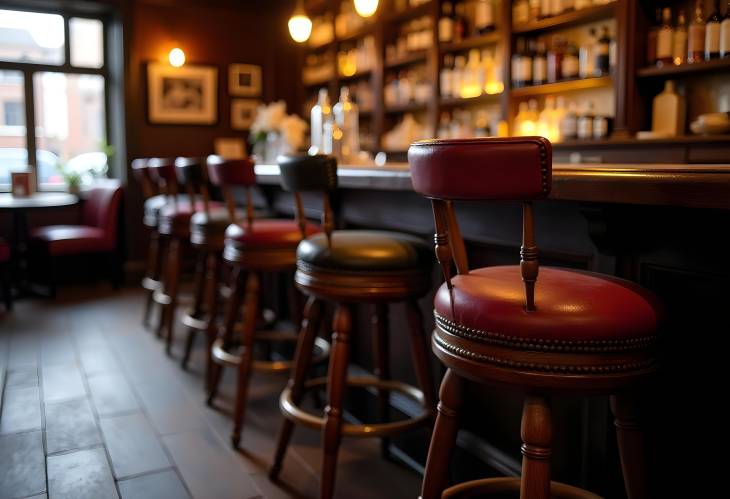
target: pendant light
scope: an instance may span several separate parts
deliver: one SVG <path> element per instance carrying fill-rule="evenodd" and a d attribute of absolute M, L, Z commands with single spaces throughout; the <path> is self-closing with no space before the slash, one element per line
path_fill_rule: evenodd
<path fill-rule="evenodd" d="M 354 0 L 355 9 L 358 14 L 362 17 L 366 18 L 372 16 L 376 11 L 378 6 L 379 0 Z"/>
<path fill-rule="evenodd" d="M 293 40 L 299 43 L 305 42 L 309 39 L 312 29 L 312 22 L 306 14 L 303 4 L 303 0 L 298 0 L 294 11 L 288 22 L 288 26 L 290 34 Z"/>

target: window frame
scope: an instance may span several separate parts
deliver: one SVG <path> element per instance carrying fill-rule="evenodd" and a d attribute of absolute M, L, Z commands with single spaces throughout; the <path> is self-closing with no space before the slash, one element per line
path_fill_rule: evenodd
<path fill-rule="evenodd" d="M 44 8 L 33 6 L 24 6 L 14 2 L 0 2 L 0 9 L 59 15 L 63 18 L 64 32 L 64 62 L 60 65 L 14 61 L 0 61 L 0 70 L 19 71 L 23 77 L 26 137 L 27 165 L 36 182 L 35 189 L 47 191 L 63 190 L 66 186 L 41 185 L 37 174 L 37 150 L 34 77 L 36 73 L 50 72 L 83 75 L 98 75 L 104 78 L 104 122 L 106 143 L 119 151 L 119 146 L 114 139 L 114 125 L 111 119 L 112 106 L 111 101 L 113 75 L 110 69 L 110 61 L 113 57 L 110 48 L 114 43 L 112 31 L 114 20 L 111 13 L 93 12 L 63 8 Z M 98 20 L 102 23 L 103 62 L 101 68 L 85 68 L 71 65 L 70 18 L 78 18 Z M 7 192 L 10 188 L 6 189 L 0 183 L 0 192 Z M 110 171 L 114 169 L 110 161 L 109 167 Z"/>

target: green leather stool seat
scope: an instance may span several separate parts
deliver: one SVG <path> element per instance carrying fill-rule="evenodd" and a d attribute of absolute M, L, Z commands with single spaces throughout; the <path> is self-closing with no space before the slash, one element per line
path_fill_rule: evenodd
<path fill-rule="evenodd" d="M 298 266 L 310 266 L 317 269 L 348 272 L 364 272 L 428 270 L 433 264 L 433 249 L 419 238 L 409 235 L 395 232 L 360 230 L 339 230 L 332 232 L 331 247 L 324 234 L 317 234 L 308 238 L 300 243 L 297 250 L 297 258 Z"/>

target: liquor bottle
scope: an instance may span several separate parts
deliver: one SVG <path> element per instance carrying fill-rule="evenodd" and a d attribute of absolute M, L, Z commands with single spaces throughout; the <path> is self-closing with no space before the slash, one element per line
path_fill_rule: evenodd
<path fill-rule="evenodd" d="M 673 61 L 673 30 L 671 24 L 671 8 L 665 7 L 662 11 L 662 25 L 658 32 L 657 37 L 656 62 L 657 66 L 663 66 L 671 64 Z"/>
<path fill-rule="evenodd" d="M 479 110 L 481 111 L 477 111 L 474 122 L 474 137 L 486 137 L 490 135 L 489 118 L 487 112 L 483 110 Z"/>
<path fill-rule="evenodd" d="M 348 160 L 354 160 L 358 156 L 360 151 L 359 132 L 359 112 L 357 104 L 353 103 L 350 97 L 350 92 L 348 87 L 342 87 L 340 94 L 340 99 L 333 107 L 334 118 L 342 133 L 341 154 L 343 159 Z"/>
<path fill-rule="evenodd" d="M 547 54 L 547 79 L 548 83 L 553 83 L 562 79 L 562 63 L 564 47 L 564 41 L 562 37 L 558 36 L 554 36 L 549 50 Z"/>
<path fill-rule="evenodd" d="M 551 129 L 555 108 L 555 96 L 550 95 L 546 96 L 543 110 L 539 114 L 536 129 L 536 135 L 544 137 L 552 142 L 556 139 L 552 136 Z"/>
<path fill-rule="evenodd" d="M 446 139 L 450 138 L 449 119 L 449 113 L 445 112 L 441 114 L 441 115 L 437 133 L 437 138 L 442 139 Z"/>
<path fill-rule="evenodd" d="M 579 77 L 584 78 L 593 77 L 595 69 L 595 53 L 597 41 L 595 29 L 590 27 L 589 31 L 589 35 L 587 40 L 584 44 L 580 46 L 579 53 Z"/>
<path fill-rule="evenodd" d="M 592 102 L 588 102 L 578 118 L 577 123 L 577 135 L 578 139 L 589 139 L 593 137 L 593 125 L 594 115 Z"/>
<path fill-rule="evenodd" d="M 564 12 L 564 4 L 563 0 L 551 0 L 550 13 L 551 16 L 555 16 L 560 14 Z"/>
<path fill-rule="evenodd" d="M 483 35 L 492 31 L 495 29 L 494 14 L 494 5 L 493 0 L 477 0 L 475 7 L 474 22 L 476 35 Z"/>
<path fill-rule="evenodd" d="M 461 96 L 461 91 L 464 85 L 466 78 L 466 56 L 460 55 L 455 57 L 455 62 L 454 69 L 452 75 L 452 96 L 456 98 Z"/>
<path fill-rule="evenodd" d="M 564 12 L 569 12 L 575 10 L 575 0 L 562 0 L 563 13 Z"/>
<path fill-rule="evenodd" d="M 610 123 L 609 118 L 603 115 L 597 114 L 594 119 L 592 127 L 593 129 L 593 138 L 599 140 L 607 138 L 609 133 Z"/>
<path fill-rule="evenodd" d="M 677 25 L 674 31 L 672 56 L 674 64 L 679 65 L 687 61 L 687 28 L 685 15 L 683 9 L 678 12 Z"/>
<path fill-rule="evenodd" d="M 541 0 L 540 3 L 540 13 L 539 17 L 542 18 L 547 18 L 551 16 L 552 15 L 551 10 L 551 0 Z"/>
<path fill-rule="evenodd" d="M 447 54 L 444 58 L 444 63 L 439 75 L 440 87 L 440 93 L 443 98 L 447 98 L 452 97 L 453 93 L 452 83 L 453 85 L 453 76 L 454 58 L 452 54 Z"/>
<path fill-rule="evenodd" d="M 728 0 L 725 12 L 725 17 L 721 23 L 720 38 L 720 57 L 730 57 L 730 0 Z"/>
<path fill-rule="evenodd" d="M 601 29 L 601 35 L 598 41 L 596 51 L 595 67 L 594 74 L 597 76 L 609 75 L 610 71 L 610 52 L 611 38 L 609 34 L 608 26 L 603 25 Z"/>
<path fill-rule="evenodd" d="M 685 124 L 685 114 L 686 110 L 684 97 L 678 94 L 675 87 L 675 82 L 671 80 L 667 80 L 663 91 L 654 98 L 652 113 L 652 131 L 660 134 L 663 136 L 677 136 L 684 134 Z"/>
<path fill-rule="evenodd" d="M 695 12 L 694 17 L 688 29 L 688 54 L 687 61 L 691 63 L 699 62 L 704 60 L 705 46 L 705 24 L 702 13 L 702 7 L 701 0 L 696 0 Z"/>
<path fill-rule="evenodd" d="M 467 37 L 469 32 L 468 27 L 466 16 L 465 4 L 463 2 L 459 2 L 455 4 L 454 33 L 454 39 L 457 43 L 463 40 Z"/>
<path fill-rule="evenodd" d="M 661 20 L 661 9 L 657 8 L 655 12 L 655 17 L 647 35 L 646 54 L 646 61 L 647 65 L 654 65 L 656 61 L 657 38 Z"/>
<path fill-rule="evenodd" d="M 560 121 L 560 127 L 561 139 L 566 140 L 575 139 L 577 136 L 577 119 L 576 106 L 575 102 L 571 101 L 568 106 L 567 110 Z"/>
<path fill-rule="evenodd" d="M 528 0 L 518 0 L 513 3 L 512 10 L 512 20 L 513 26 L 529 23 L 529 7 Z"/>
<path fill-rule="evenodd" d="M 541 0 L 529 0 L 528 4 L 529 12 L 529 18 L 530 22 L 534 22 L 540 18 L 541 10 Z"/>
<path fill-rule="evenodd" d="M 438 27 L 439 42 L 444 43 L 451 43 L 454 39 L 454 29 L 453 8 L 453 4 L 449 1 L 447 1 L 442 4 L 442 14 L 439 20 Z"/>
<path fill-rule="evenodd" d="M 577 46 L 573 43 L 568 43 L 562 62 L 561 71 L 563 79 L 573 79 L 578 77 L 579 73 L 579 56 Z"/>
<path fill-rule="evenodd" d="M 332 113 L 327 89 L 323 88 L 319 90 L 317 103 L 313 107 L 310 113 L 310 125 L 311 129 L 310 136 L 310 145 L 309 154 L 315 155 L 322 153 L 324 144 L 323 139 L 323 130 L 325 122 L 331 119 Z"/>
<path fill-rule="evenodd" d="M 547 62 L 545 46 L 545 42 L 541 39 L 536 42 L 536 48 L 532 63 L 532 83 L 535 85 L 543 84 L 547 82 Z"/>
<path fill-rule="evenodd" d="M 532 61 L 528 54 L 526 47 L 526 43 L 524 38 L 518 38 L 516 44 L 516 50 L 512 57 L 511 65 L 512 73 L 512 83 L 514 87 L 522 87 L 531 83 L 532 79 Z"/>
<path fill-rule="evenodd" d="M 715 59 L 720 57 L 720 39 L 721 23 L 723 18 L 720 12 L 719 0 L 715 0 L 713 3 L 715 8 L 708 18 L 706 25 L 705 50 L 705 59 L 708 60 Z"/>

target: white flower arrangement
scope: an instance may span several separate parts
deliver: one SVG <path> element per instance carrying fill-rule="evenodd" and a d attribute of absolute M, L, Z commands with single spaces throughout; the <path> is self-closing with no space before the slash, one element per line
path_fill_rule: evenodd
<path fill-rule="evenodd" d="M 307 127 L 307 123 L 298 116 L 286 114 L 286 103 L 283 101 L 277 101 L 266 105 L 260 105 L 257 110 L 256 116 L 251 127 L 251 142 L 254 144 L 265 141 L 268 133 L 277 133 L 283 140 L 288 151 L 295 151 L 303 145 Z"/>

